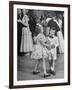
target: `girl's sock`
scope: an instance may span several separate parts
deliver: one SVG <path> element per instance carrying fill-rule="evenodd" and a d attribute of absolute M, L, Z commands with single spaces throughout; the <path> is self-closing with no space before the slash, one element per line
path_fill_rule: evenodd
<path fill-rule="evenodd" d="M 34 71 L 38 71 L 39 63 L 40 65 L 40 60 L 38 60 L 35 66 L 35 67 Z"/>
<path fill-rule="evenodd" d="M 43 64 L 44 74 L 47 74 L 46 69 L 45 59 L 43 57 Z"/>
<path fill-rule="evenodd" d="M 55 68 L 51 67 L 51 70 L 54 71 L 54 69 Z"/>

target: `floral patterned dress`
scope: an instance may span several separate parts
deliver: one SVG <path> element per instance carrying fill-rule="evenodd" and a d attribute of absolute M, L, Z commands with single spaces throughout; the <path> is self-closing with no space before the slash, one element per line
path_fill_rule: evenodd
<path fill-rule="evenodd" d="M 33 51 L 31 57 L 31 58 L 36 60 L 37 58 L 37 60 L 43 58 L 47 58 L 49 53 L 48 49 L 40 43 L 43 43 L 41 42 L 45 43 L 46 41 L 46 37 L 41 33 L 37 35 L 36 38 L 36 45 L 34 45 Z"/>

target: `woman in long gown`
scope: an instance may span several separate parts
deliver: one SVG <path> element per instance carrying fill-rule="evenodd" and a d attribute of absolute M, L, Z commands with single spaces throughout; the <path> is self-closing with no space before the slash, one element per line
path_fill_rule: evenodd
<path fill-rule="evenodd" d="M 20 9 L 18 9 L 17 14 L 17 54 L 20 55 L 21 55 L 20 50 L 21 42 L 22 32 L 22 28 L 25 27 L 26 27 L 22 22 L 22 10 Z"/>
<path fill-rule="evenodd" d="M 28 22 L 29 20 L 28 16 L 26 14 L 26 10 L 23 10 L 23 16 L 24 14 L 22 21 L 24 24 L 25 25 L 28 27 L 23 27 L 22 30 L 22 35 L 21 46 L 20 51 L 26 53 L 26 55 L 30 55 L 28 54 L 32 51 L 33 47 L 33 44 L 31 31 L 30 31 Z"/>

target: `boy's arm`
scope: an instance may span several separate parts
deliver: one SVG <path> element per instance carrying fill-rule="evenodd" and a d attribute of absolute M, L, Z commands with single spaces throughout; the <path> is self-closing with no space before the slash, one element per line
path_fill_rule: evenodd
<path fill-rule="evenodd" d="M 58 47 L 59 45 L 58 37 L 56 37 L 55 42 L 55 47 Z"/>

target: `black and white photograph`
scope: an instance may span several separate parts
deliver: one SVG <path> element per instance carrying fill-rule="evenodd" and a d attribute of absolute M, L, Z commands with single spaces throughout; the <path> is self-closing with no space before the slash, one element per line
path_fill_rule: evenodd
<path fill-rule="evenodd" d="M 68 59 L 69 59 L 69 42 L 70 44 L 69 39 L 69 12 L 69 5 L 65 6 L 65 5 L 61 7 L 60 5 L 56 7 L 55 5 L 51 6 L 43 5 L 40 6 L 38 2 L 37 7 L 34 2 L 34 6 L 33 3 L 29 5 L 29 3 L 27 4 L 26 2 L 24 6 L 23 4 L 25 3 L 20 3 L 21 5 L 18 3 L 15 3 L 12 10 L 13 14 L 13 18 L 11 20 L 13 19 L 12 23 L 13 37 L 13 63 L 13 76 L 11 76 L 11 79 L 15 80 L 13 81 L 13 85 L 47 85 L 48 87 L 48 84 L 63 84 L 63 86 L 65 82 L 65 85 L 69 84 L 69 66 L 68 66 L 70 62 Z M 12 4 L 13 6 L 13 3 Z"/>
<path fill-rule="evenodd" d="M 18 63 L 17 74 L 17 79 L 20 80 L 33 80 L 42 79 L 49 78 L 47 79 L 60 78 L 64 78 L 64 12 L 62 11 L 52 11 L 46 10 L 48 11 L 42 10 L 37 10 L 17 9 L 17 40 L 18 40 L 17 43 L 18 46 L 16 47 L 18 48 L 17 55 L 18 55 L 17 59 Z"/>

